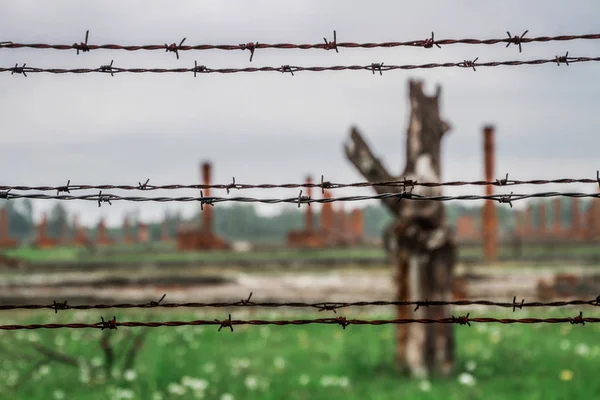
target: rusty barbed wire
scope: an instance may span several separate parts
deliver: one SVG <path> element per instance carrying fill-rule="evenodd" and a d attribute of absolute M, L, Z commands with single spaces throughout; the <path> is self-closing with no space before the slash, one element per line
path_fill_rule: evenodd
<path fill-rule="evenodd" d="M 19 49 L 26 48 L 30 49 L 73 50 L 88 52 L 93 50 L 158 51 L 174 52 L 178 59 L 180 51 L 200 51 L 213 50 L 232 51 L 239 50 L 243 51 L 250 50 L 251 54 L 250 62 L 256 49 L 268 49 L 287 50 L 291 49 L 302 50 L 316 49 L 325 50 L 336 50 L 336 54 L 340 48 L 358 48 L 362 49 L 408 47 L 420 47 L 428 49 L 435 47 L 460 44 L 473 45 L 486 45 L 505 44 L 507 48 L 512 44 L 519 48 L 520 53 L 522 49 L 522 44 L 538 42 L 545 42 L 583 40 L 595 40 L 600 39 L 600 34 L 587 34 L 529 37 L 524 37 L 529 31 L 525 31 L 520 35 L 512 35 L 507 31 L 507 37 L 502 38 L 482 39 L 465 38 L 457 39 L 435 39 L 434 32 L 431 32 L 431 36 L 423 39 L 404 41 L 376 42 L 361 43 L 351 42 L 337 42 L 337 31 L 333 30 L 334 39 L 330 42 L 324 37 L 324 43 L 306 44 L 280 43 L 271 44 L 252 41 L 235 45 L 218 45 L 210 44 L 184 45 L 185 38 L 178 43 L 169 44 L 137 45 L 105 44 L 88 44 L 89 31 L 86 32 L 85 42 L 71 44 L 23 43 L 17 43 L 10 41 L 0 41 L 0 49 Z"/>
<path fill-rule="evenodd" d="M 554 324 L 561 323 L 580 324 L 600 322 L 600 318 L 590 317 L 584 317 L 581 312 L 576 317 L 551 318 L 522 318 L 518 319 L 482 317 L 470 317 L 470 313 L 457 317 L 453 316 L 449 318 L 431 319 L 426 318 L 381 320 L 348 319 L 344 317 L 312 319 L 282 320 L 233 320 L 230 313 L 228 319 L 181 321 L 147 322 L 118 322 L 115 316 L 106 322 L 103 317 L 101 322 L 91 324 L 81 323 L 53 324 L 7 325 L 0 325 L 0 330 L 14 330 L 55 329 L 63 328 L 78 329 L 91 328 L 104 330 L 105 329 L 115 330 L 119 327 L 147 327 L 152 328 L 159 327 L 204 326 L 208 325 L 217 326 L 219 331 L 224 328 L 229 328 L 233 332 L 233 326 L 247 325 L 258 326 L 269 325 L 282 326 L 291 325 L 295 326 L 315 324 L 339 325 L 345 328 L 350 325 L 373 325 L 371 326 L 410 324 L 416 323 L 421 324 L 456 324 L 469 326 L 473 323 L 528 324 L 547 323 Z"/>
<path fill-rule="evenodd" d="M 515 309 L 531 308 L 577 306 L 586 305 L 600 307 L 600 296 L 589 300 L 579 300 L 544 302 L 525 302 L 523 298 L 519 303 L 515 295 L 512 302 L 499 302 L 488 300 L 472 300 L 438 301 L 427 300 L 423 301 L 366 301 L 344 302 L 318 302 L 314 303 L 300 302 L 251 302 L 252 292 L 249 297 L 235 302 L 214 302 L 160 303 L 165 299 L 166 294 L 157 302 L 153 301 L 135 304 L 131 303 L 112 304 L 68 305 L 66 300 L 62 302 L 55 301 L 51 304 L 45 305 L 38 304 L 26 305 L 0 305 L 0 311 L 13 310 L 28 310 L 51 309 L 56 313 L 60 310 L 121 309 L 144 308 L 228 308 L 239 307 L 276 308 L 313 308 L 319 311 L 331 311 L 335 312 L 339 309 L 354 307 L 416 306 L 415 311 L 420 307 L 437 306 L 463 306 L 480 305 L 512 308 L 514 313 Z"/>
<path fill-rule="evenodd" d="M 516 66 L 531 65 L 540 65 L 555 62 L 558 66 L 562 63 L 569 65 L 573 63 L 600 61 L 600 57 L 569 57 L 568 53 L 564 56 L 556 56 L 550 59 L 546 59 L 481 62 L 476 58 L 472 60 L 464 60 L 460 62 L 434 63 L 415 65 L 389 65 L 382 63 L 373 64 L 362 66 L 357 65 L 341 66 L 328 66 L 324 67 L 316 66 L 307 67 L 284 65 L 277 67 L 218 68 L 214 69 L 196 63 L 193 68 L 122 68 L 110 65 L 103 65 L 97 68 L 76 68 L 72 69 L 58 68 L 42 68 L 26 66 L 2 67 L 0 72 L 9 72 L 13 74 L 40 73 L 63 74 L 71 73 L 76 74 L 99 73 L 109 73 L 113 76 L 120 73 L 187 73 L 202 74 L 217 73 L 224 74 L 248 72 L 267 72 L 290 73 L 308 71 L 312 72 L 362 70 L 373 73 L 375 69 L 381 74 L 386 71 L 458 67 L 472 69 L 476 72 L 476 67 Z"/>
<path fill-rule="evenodd" d="M 112 201 L 149 202 L 199 202 L 201 206 L 208 205 L 212 206 L 216 203 L 227 202 L 274 204 L 286 203 L 295 205 L 318 203 L 328 203 L 346 201 L 351 202 L 358 201 L 395 199 L 399 202 L 404 199 L 419 201 L 483 200 L 492 200 L 507 204 L 512 208 L 512 203 L 516 201 L 533 198 L 565 197 L 578 198 L 600 198 L 600 193 L 583 193 L 547 192 L 528 194 L 513 194 L 475 195 L 443 196 L 425 196 L 413 193 L 405 190 L 400 193 L 384 193 L 384 194 L 315 199 L 310 196 L 302 196 L 302 190 L 297 197 L 268 199 L 264 198 L 240 197 L 232 197 L 228 198 L 202 195 L 198 197 L 150 197 L 122 196 L 111 194 L 95 194 L 75 196 L 69 195 L 21 194 L 12 193 L 9 191 L 0 192 L 0 198 L 5 200 L 26 198 L 30 199 L 71 201 L 75 200 L 92 201 L 97 202 L 100 208 L 103 202 L 112 205 Z"/>
<path fill-rule="evenodd" d="M 600 174 L 598 170 L 595 178 L 571 178 L 523 180 L 508 179 L 508 173 L 505 178 L 492 181 L 479 180 L 473 181 L 422 182 L 414 180 L 396 180 L 371 182 L 365 181 L 349 183 L 336 183 L 329 181 L 324 181 L 324 176 L 321 176 L 321 183 L 254 184 L 247 184 L 237 183 L 233 176 L 233 183 L 223 184 L 178 184 L 156 185 L 150 184 L 150 178 L 144 183 L 139 182 L 135 185 L 97 184 L 71 184 L 69 179 L 67 185 L 55 186 L 47 186 L 0 185 L 0 191 L 14 190 L 25 191 L 53 191 L 69 193 L 73 191 L 96 189 L 101 190 L 167 190 L 190 189 L 218 189 L 229 190 L 266 189 L 285 188 L 289 189 L 304 188 L 332 189 L 345 188 L 376 187 L 374 186 L 409 188 L 417 186 L 428 187 L 459 186 L 505 186 L 528 185 L 563 184 L 580 183 L 591 183 L 600 185 Z"/>

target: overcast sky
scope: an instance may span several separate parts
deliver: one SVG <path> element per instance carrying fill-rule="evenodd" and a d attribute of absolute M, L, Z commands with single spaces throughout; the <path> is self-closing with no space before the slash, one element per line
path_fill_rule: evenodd
<path fill-rule="evenodd" d="M 339 183 L 364 180 L 344 157 L 343 146 L 352 125 L 357 125 L 374 151 L 394 174 L 403 170 L 408 112 L 408 78 L 424 79 L 426 91 L 432 93 L 436 84 L 442 84 L 441 115 L 453 128 L 443 141 L 443 180 L 474 180 L 483 178 L 482 127 L 489 123 L 496 126 L 496 168 L 498 179 L 508 173 L 512 179 L 579 177 L 593 178 L 600 167 L 598 156 L 600 64 L 582 63 L 567 66 L 548 65 L 467 69 L 456 68 L 386 72 L 381 76 L 364 71 L 329 72 L 209 74 L 149 74 L 27 75 L 0 74 L 0 185 L 61 185 L 66 183 L 133 184 L 150 178 L 151 184 L 199 183 L 199 162 L 210 159 L 214 164 L 213 183 L 229 183 L 234 175 L 238 183 L 286 183 L 303 181 L 307 174 Z M 597 33 L 600 4 L 596 1 L 435 1 L 404 2 L 390 1 L 119 1 L 0 1 L 0 41 L 70 44 L 83 41 L 86 30 L 90 30 L 89 44 L 168 44 L 187 38 L 185 44 L 235 44 L 251 42 L 320 43 L 337 29 L 338 41 L 373 42 L 426 39 L 433 29 L 437 38 L 499 38 L 529 30 L 528 36 Z M 319 50 L 257 50 L 250 64 L 248 51 L 185 51 L 178 60 L 172 52 L 99 50 L 76 55 L 75 51 L 0 49 L 0 66 L 8 67 L 24 63 L 33 67 L 94 68 L 111 62 L 120 67 L 193 67 L 194 61 L 212 68 L 291 65 L 308 66 L 391 64 L 415 64 L 469 60 L 490 61 L 553 58 L 568 51 L 570 56 L 600 56 L 600 41 L 580 41 L 524 44 L 521 55 L 517 47 L 454 45 L 439 48 L 342 49 L 338 52 Z M 103 215 L 111 226 L 119 224 L 124 211 L 139 207 L 144 221 L 159 220 L 166 209 L 180 207 L 188 216 L 198 207 L 194 204 L 114 203 L 110 208 L 80 201 L 68 203 L 83 223 L 94 224 Z M 558 190 L 595 192 L 594 185 L 516 187 L 518 193 Z M 233 194 L 257 197 L 290 197 L 298 194 L 297 190 L 250 190 Z M 483 194 L 481 187 L 444 188 L 446 194 Z M 368 189 L 335 190 L 334 196 L 373 193 Z M 148 192 L 152 195 L 199 195 L 194 191 Z M 34 201 L 38 217 L 52 202 Z M 264 206 L 261 212 L 276 212 L 278 207 Z M 138 193 L 113 191 L 114 195 Z"/>

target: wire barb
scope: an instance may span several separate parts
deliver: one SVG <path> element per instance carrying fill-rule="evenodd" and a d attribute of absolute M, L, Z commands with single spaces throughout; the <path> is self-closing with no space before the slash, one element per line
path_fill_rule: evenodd
<path fill-rule="evenodd" d="M 375 70 L 378 70 L 381 76 L 382 74 L 382 68 L 384 64 L 385 63 L 372 63 L 371 66 L 372 71 L 373 75 L 375 74 Z"/>
<path fill-rule="evenodd" d="M 506 186 L 508 183 L 508 173 L 507 173 L 505 178 L 500 180 L 496 179 L 496 184 L 499 186 Z"/>
<path fill-rule="evenodd" d="M 321 181 L 320 185 L 322 190 L 322 195 L 326 194 L 325 193 L 325 189 L 329 189 L 333 187 L 333 184 L 329 181 L 324 181 L 324 175 L 321 175 Z"/>
<path fill-rule="evenodd" d="M 110 73 L 112 77 L 114 77 L 113 64 L 114 60 L 111 60 L 110 64 L 100 66 L 100 72 L 109 73 Z"/>
<path fill-rule="evenodd" d="M 13 189 L 9 189 L 5 191 L 0 191 L 0 199 L 4 199 L 9 200 L 10 196 L 9 192 Z"/>
<path fill-rule="evenodd" d="M 103 317 L 101 317 L 101 322 L 98 324 L 101 324 L 101 330 L 107 329 L 111 330 L 115 330 L 117 329 L 117 325 L 116 316 L 113 316 L 113 319 L 106 321 L 105 322 Z"/>
<path fill-rule="evenodd" d="M 152 301 L 150 301 L 149 306 L 152 307 L 158 307 L 163 300 L 166 296 L 166 293 L 165 293 L 158 302 Z"/>
<path fill-rule="evenodd" d="M 560 66 L 560 63 L 564 63 L 568 66 L 569 66 L 568 55 L 568 50 L 565 55 L 566 56 L 556 56 L 556 60 L 557 66 Z"/>
<path fill-rule="evenodd" d="M 585 322 L 582 315 L 582 312 L 580 311 L 579 315 L 572 318 L 571 323 L 572 324 L 580 324 L 585 325 Z"/>
<path fill-rule="evenodd" d="M 62 192 L 71 194 L 70 193 L 69 187 L 70 185 L 70 180 L 68 180 L 67 185 L 63 186 L 57 187 L 57 196 Z"/>
<path fill-rule="evenodd" d="M 318 312 L 327 311 L 332 311 L 337 314 L 336 309 L 341 307 L 340 306 L 335 304 L 333 304 L 323 303 L 322 305 L 317 305 L 318 311 Z"/>
<path fill-rule="evenodd" d="M 513 312 L 515 312 L 515 310 L 518 306 L 519 309 L 522 309 L 524 304 L 524 300 L 523 298 L 520 304 L 516 303 L 516 296 L 514 296 L 513 301 Z"/>
<path fill-rule="evenodd" d="M 194 63 L 195 63 L 193 71 L 194 72 L 194 76 L 195 78 L 197 73 L 201 73 L 206 71 L 206 66 L 202 65 L 198 65 L 196 59 Z"/>
<path fill-rule="evenodd" d="M 472 68 L 475 72 L 476 71 L 476 67 L 475 69 L 476 64 L 475 64 L 478 59 L 479 58 L 475 58 L 475 59 L 471 61 L 469 60 L 464 60 L 461 66 L 464 67 L 468 68 Z"/>
<path fill-rule="evenodd" d="M 226 188 L 227 194 L 231 193 L 230 192 L 230 189 L 240 189 L 236 184 L 235 177 L 232 177 L 232 183 L 227 185 Z"/>
<path fill-rule="evenodd" d="M 512 202 L 511 198 L 513 194 L 513 192 L 510 193 L 512 194 L 505 196 L 503 196 L 498 199 L 499 203 L 507 203 L 512 209 Z"/>
<path fill-rule="evenodd" d="M 307 203 L 309 207 L 310 206 L 311 196 L 302 196 L 302 191 L 301 189 L 299 195 L 297 199 L 298 208 L 300 208 L 301 203 Z"/>
<path fill-rule="evenodd" d="M 200 190 L 200 198 L 197 200 L 199 201 L 201 206 L 201 210 L 204 210 L 204 205 L 207 205 L 214 206 L 214 198 L 208 197 L 205 198 L 202 190 Z"/>
<path fill-rule="evenodd" d="M 346 326 L 350 325 L 350 324 L 345 317 L 339 316 L 341 317 L 336 318 L 337 323 L 341 325 L 344 330 L 346 329 Z"/>
<path fill-rule="evenodd" d="M 102 191 L 100 191 L 98 197 L 98 207 L 101 207 L 101 203 L 104 202 L 109 203 L 107 204 L 112 205 L 111 200 L 111 195 L 102 195 Z"/>
<path fill-rule="evenodd" d="M 141 190 L 146 190 L 149 182 L 149 177 L 143 185 L 141 182 L 138 182 L 138 189 Z"/>
<path fill-rule="evenodd" d="M 57 303 L 56 301 L 53 301 L 53 306 L 52 306 L 55 311 L 55 314 L 59 313 L 58 312 L 58 310 L 64 310 L 68 309 L 67 302 L 67 300 L 65 300 L 65 301 L 61 303 Z"/>
<path fill-rule="evenodd" d="M 253 292 L 251 292 L 248 297 L 247 299 L 241 299 L 239 303 L 235 303 L 238 304 L 241 306 L 252 306 L 256 304 L 250 301 L 253 294 Z"/>
<path fill-rule="evenodd" d="M 181 47 L 186 39 L 185 36 L 178 45 L 175 43 L 169 44 L 171 45 L 164 44 L 165 50 L 165 52 L 173 52 L 176 54 L 176 58 L 179 59 L 179 51 Z"/>
<path fill-rule="evenodd" d="M 287 72 L 291 73 L 292 76 L 294 76 L 294 74 L 291 66 L 289 65 L 282 65 L 281 68 L 281 72 L 283 73 Z"/>
<path fill-rule="evenodd" d="M 214 320 L 220 324 L 218 331 L 221 331 L 222 328 L 230 328 L 232 333 L 233 331 L 233 325 L 231 319 L 231 315 L 230 313 L 227 320 L 221 320 L 223 321 L 216 319 Z"/>
<path fill-rule="evenodd" d="M 507 31 L 508 38 L 508 42 L 506 46 L 507 49 L 511 43 L 512 44 L 518 45 L 520 54 L 522 51 L 521 44 L 524 37 L 528 32 L 528 30 L 524 30 L 526 31 L 520 36 L 516 35 L 515 36 L 511 36 L 510 32 Z"/>
<path fill-rule="evenodd" d="M 339 53 L 338 49 L 337 40 L 337 34 L 335 29 L 333 32 L 333 41 L 328 41 L 325 37 L 323 38 L 325 43 L 325 50 L 328 50 L 335 49 L 336 53 Z"/>
<path fill-rule="evenodd" d="M 434 45 L 438 47 L 438 48 L 442 48 L 441 47 L 438 43 L 435 42 L 434 37 L 434 32 L 431 32 L 431 38 L 425 39 L 422 44 L 424 48 L 433 48 Z"/>
<path fill-rule="evenodd" d="M 462 325 L 466 325 L 471 326 L 469 321 L 469 317 L 470 313 L 466 313 L 468 314 L 466 316 L 462 316 L 456 317 L 452 316 L 452 321 L 455 323 Z"/>
<path fill-rule="evenodd" d="M 249 61 L 252 62 L 254 54 L 254 52 L 258 45 L 258 42 L 254 43 L 253 42 L 249 42 L 249 43 L 239 45 L 241 50 L 246 50 L 246 49 L 250 51 L 250 57 Z"/>
<path fill-rule="evenodd" d="M 88 45 L 89 30 L 87 30 L 86 33 L 85 38 L 85 42 L 82 42 L 78 44 L 76 43 L 73 44 L 72 47 L 77 50 L 77 55 L 79 55 L 79 52 L 88 52 L 90 51 L 90 47 Z"/>
<path fill-rule="evenodd" d="M 26 63 L 24 63 L 22 67 L 18 67 L 18 64 L 15 64 L 15 67 L 11 68 L 11 75 L 15 74 L 22 74 L 26 77 L 27 77 L 26 70 L 25 71 Z"/>

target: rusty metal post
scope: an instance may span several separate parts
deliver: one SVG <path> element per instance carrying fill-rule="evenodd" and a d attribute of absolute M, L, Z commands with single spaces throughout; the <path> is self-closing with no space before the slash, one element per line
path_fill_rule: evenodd
<path fill-rule="evenodd" d="M 306 231 L 309 235 L 313 233 L 313 216 L 312 207 L 311 209 L 310 204 L 306 207 L 305 222 L 305 227 Z M 306 188 L 306 195 L 311 198 L 312 193 L 312 189 L 310 186 Z M 310 176 L 306 176 L 306 182 L 307 186 L 312 184 L 312 180 Z"/>
<path fill-rule="evenodd" d="M 207 205 L 207 206 L 203 208 L 202 215 L 202 231 L 207 234 L 211 234 L 213 225 L 213 212 L 212 207 Z M 207 186 L 211 184 L 211 164 L 208 162 L 204 162 L 201 166 L 201 170 L 203 182 L 203 185 Z M 203 191 L 204 197 L 211 197 L 211 189 L 206 187 Z"/>
<path fill-rule="evenodd" d="M 571 238 L 578 239 L 582 238 L 581 223 L 580 202 L 579 198 L 571 198 Z"/>
<path fill-rule="evenodd" d="M 320 218 L 321 224 L 321 229 L 328 238 L 330 237 L 333 231 L 334 227 L 334 214 L 331 201 L 327 203 L 322 203 L 321 214 Z M 328 190 L 324 190 L 323 199 L 330 199 L 331 195 Z"/>
<path fill-rule="evenodd" d="M 9 237 L 8 220 L 8 214 L 7 209 L 8 208 L 4 207 L 0 210 L 0 239 L 8 239 Z"/>
<path fill-rule="evenodd" d="M 539 206 L 539 211 L 538 236 L 544 239 L 547 235 L 546 220 L 546 203 L 542 201 Z"/>
<path fill-rule="evenodd" d="M 558 197 L 554 199 L 553 204 L 553 236 L 559 238 L 562 232 L 561 223 L 561 201 Z"/>
<path fill-rule="evenodd" d="M 492 261 L 496 259 L 497 253 L 497 248 L 496 244 L 497 236 L 497 223 L 495 205 L 492 200 L 485 200 L 482 212 L 483 228 L 484 254 L 486 261 Z M 485 177 L 485 181 L 493 181 L 495 173 L 494 168 L 495 161 L 494 126 L 485 126 L 483 130 L 484 136 L 484 155 Z M 493 185 L 486 185 L 485 194 L 489 196 L 493 195 Z"/>

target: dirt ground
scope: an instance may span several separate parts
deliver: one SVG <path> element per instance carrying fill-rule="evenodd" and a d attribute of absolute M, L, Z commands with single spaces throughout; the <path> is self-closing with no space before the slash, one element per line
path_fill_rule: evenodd
<path fill-rule="evenodd" d="M 180 271 L 139 271 L 134 274 L 123 271 L 117 273 L 113 271 L 88 273 L 82 272 L 66 274 L 33 274 L 5 277 L 0 281 L 0 304 L 31 304 L 35 303 L 50 304 L 67 299 L 70 305 L 90 303 L 113 303 L 126 302 L 141 303 L 159 300 L 163 294 L 167 294 L 166 302 L 234 302 L 246 298 L 252 292 L 252 301 L 280 301 L 329 302 L 394 300 L 395 294 L 391 267 L 383 266 L 379 268 L 360 269 L 354 268 L 325 271 L 261 271 L 245 272 L 241 270 L 229 270 L 224 268 Z M 464 267 L 458 266 L 455 276 L 466 276 L 468 299 L 484 299 L 500 301 L 512 301 L 513 296 L 530 301 L 538 300 L 536 290 L 538 279 L 551 280 L 558 268 L 543 267 L 527 268 Z M 588 273 L 596 268 L 584 267 L 559 268 L 558 270 L 579 275 Z M 124 277 L 135 280 L 123 282 Z"/>

